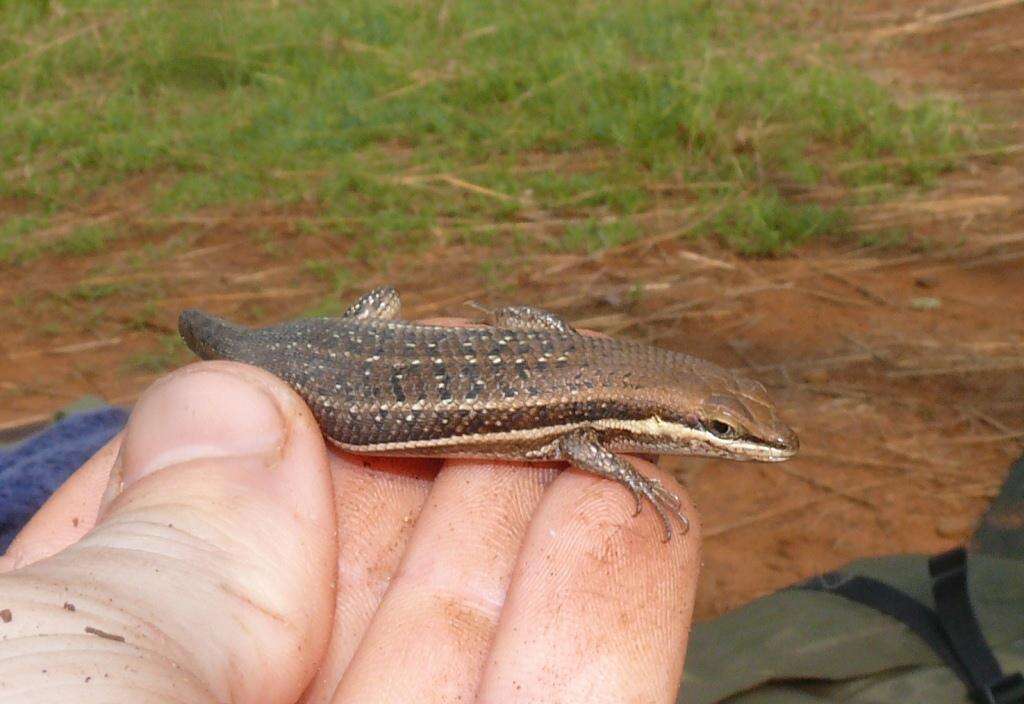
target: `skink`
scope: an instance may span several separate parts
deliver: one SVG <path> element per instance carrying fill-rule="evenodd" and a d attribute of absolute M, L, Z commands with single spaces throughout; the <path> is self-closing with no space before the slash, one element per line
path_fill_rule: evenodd
<path fill-rule="evenodd" d="M 396 456 L 461 456 L 526 460 L 565 460 L 582 469 L 623 484 L 633 493 L 638 513 L 645 499 L 654 506 L 663 524 L 665 541 L 672 538 L 672 515 L 689 528 L 679 499 L 656 479 L 643 475 L 616 452 L 715 456 L 739 460 L 782 461 L 794 455 L 799 445 L 796 434 L 782 421 L 763 385 L 695 357 L 638 343 L 580 334 L 557 315 L 523 305 L 492 311 L 490 327 L 447 327 L 399 320 L 400 300 L 393 287 L 380 287 L 359 298 L 341 317 L 306 319 L 258 329 L 245 328 L 193 309 L 180 313 L 179 333 L 199 358 L 236 360 L 263 368 L 289 383 L 307 402 L 326 437 L 345 451 Z"/>

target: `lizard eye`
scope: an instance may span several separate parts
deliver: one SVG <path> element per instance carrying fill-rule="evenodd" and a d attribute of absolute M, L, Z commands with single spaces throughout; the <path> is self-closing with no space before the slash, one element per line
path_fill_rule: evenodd
<path fill-rule="evenodd" d="M 713 434 L 720 438 L 727 439 L 735 438 L 738 434 L 735 428 L 726 422 L 719 420 L 711 420 L 707 425 L 708 430 Z"/>

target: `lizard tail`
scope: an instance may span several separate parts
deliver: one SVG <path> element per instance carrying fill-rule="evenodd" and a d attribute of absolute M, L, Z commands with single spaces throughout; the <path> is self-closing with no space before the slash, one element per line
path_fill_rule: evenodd
<path fill-rule="evenodd" d="M 240 345 L 248 331 L 241 327 L 196 309 L 188 309 L 181 312 L 178 323 L 179 334 L 191 350 L 202 359 L 236 359 Z"/>

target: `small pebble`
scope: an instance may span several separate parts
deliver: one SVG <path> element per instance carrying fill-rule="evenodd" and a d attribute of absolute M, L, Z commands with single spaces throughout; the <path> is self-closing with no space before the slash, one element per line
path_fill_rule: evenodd
<path fill-rule="evenodd" d="M 827 370 L 819 368 L 812 368 L 804 373 L 804 379 L 807 383 L 814 384 L 826 384 L 830 378 Z"/>
<path fill-rule="evenodd" d="M 942 304 L 940 299 L 932 297 L 918 297 L 910 300 L 909 304 L 912 309 L 917 310 L 934 310 L 940 308 Z"/>

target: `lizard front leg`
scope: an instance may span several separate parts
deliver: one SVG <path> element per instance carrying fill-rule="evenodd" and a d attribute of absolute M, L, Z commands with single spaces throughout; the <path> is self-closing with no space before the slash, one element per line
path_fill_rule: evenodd
<path fill-rule="evenodd" d="M 664 527 L 666 543 L 672 536 L 671 515 L 677 517 L 682 524 L 684 533 L 689 530 L 689 520 L 681 511 L 682 503 L 679 498 L 664 488 L 660 481 L 643 475 L 624 459 L 605 448 L 593 430 L 583 429 L 566 435 L 559 439 L 558 446 L 561 458 L 569 461 L 579 468 L 618 482 L 628 488 L 636 501 L 636 515 L 640 512 L 643 500 L 647 499 L 655 508 Z"/>

